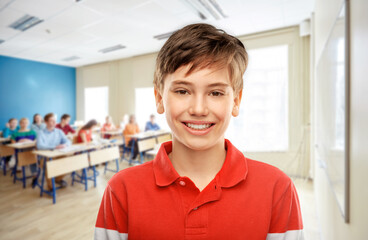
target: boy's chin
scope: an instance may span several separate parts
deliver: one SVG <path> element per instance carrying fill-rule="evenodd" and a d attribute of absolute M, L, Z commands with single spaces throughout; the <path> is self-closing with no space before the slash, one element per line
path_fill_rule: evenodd
<path fill-rule="evenodd" d="M 197 139 L 195 140 L 188 141 L 184 140 L 182 141 L 178 140 L 178 141 L 189 149 L 193 151 L 205 151 L 210 149 L 214 147 L 218 144 L 218 140 L 220 140 L 221 139 L 215 140 Z"/>

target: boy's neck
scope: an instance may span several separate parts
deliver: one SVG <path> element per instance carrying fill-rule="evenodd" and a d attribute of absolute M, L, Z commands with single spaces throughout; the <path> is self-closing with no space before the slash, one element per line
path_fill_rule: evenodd
<path fill-rule="evenodd" d="M 221 169 L 226 157 L 226 151 L 224 145 L 224 139 L 220 140 L 212 147 L 208 149 L 201 151 L 197 151 L 189 148 L 182 144 L 174 138 L 173 141 L 172 152 L 168 155 L 175 169 L 181 177 L 185 176 L 189 178 L 193 181 L 201 192 L 214 178 Z"/>

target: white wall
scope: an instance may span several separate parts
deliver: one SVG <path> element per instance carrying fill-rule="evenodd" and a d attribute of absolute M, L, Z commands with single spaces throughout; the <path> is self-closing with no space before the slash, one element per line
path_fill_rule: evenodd
<path fill-rule="evenodd" d="M 368 40 L 368 1 L 364 0 L 351 0 L 350 6 L 351 32 L 351 87 L 350 120 L 351 118 L 350 147 L 350 223 L 346 224 L 340 212 L 331 190 L 324 170 L 315 163 L 315 179 L 314 184 L 316 196 L 316 203 L 321 225 L 322 235 L 324 240 L 359 240 L 368 239 L 368 229 L 367 225 L 368 213 L 368 189 L 366 185 L 368 182 L 367 171 L 368 173 L 368 150 L 367 146 L 368 140 L 368 108 L 366 103 L 368 103 L 368 83 L 367 79 L 368 73 L 368 50 L 367 46 Z M 318 60 L 333 24 L 337 16 L 343 0 L 317 0 L 315 8 L 315 42 L 314 63 Z"/>
<path fill-rule="evenodd" d="M 155 65 L 156 53 L 103 63 L 77 68 L 77 119 L 84 120 L 84 89 L 88 87 L 107 86 L 109 87 L 109 115 L 111 115 L 115 124 L 118 124 L 124 114 L 134 114 L 135 110 L 135 88 L 140 87 L 153 87 L 153 77 Z"/>

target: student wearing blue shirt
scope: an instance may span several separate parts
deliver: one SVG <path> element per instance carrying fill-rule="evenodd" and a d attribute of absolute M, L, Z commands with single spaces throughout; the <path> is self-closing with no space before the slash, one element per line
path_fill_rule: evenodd
<path fill-rule="evenodd" d="M 10 136 L 14 133 L 15 133 L 19 130 L 18 121 L 17 119 L 13 118 L 11 118 L 6 125 L 7 126 L 3 129 L 2 136 L 4 138 L 10 138 Z M 9 157 L 5 157 L 5 163 L 8 168 L 9 164 L 9 163 L 11 159 L 11 156 L 7 156 Z"/>
<path fill-rule="evenodd" d="M 62 130 L 55 128 L 56 124 L 56 118 L 54 114 L 53 113 L 49 113 L 44 117 L 45 125 L 46 123 L 46 128 L 41 130 L 37 133 L 37 149 L 41 150 L 45 150 L 47 149 L 51 150 L 56 149 L 61 149 L 71 145 L 71 143 Z M 66 186 L 66 182 L 62 180 L 65 175 L 60 176 L 55 178 L 55 182 L 61 185 L 61 187 L 65 187 Z M 51 179 L 47 179 L 47 184 L 49 189 L 51 190 L 52 188 Z"/>
<path fill-rule="evenodd" d="M 7 138 L 11 136 L 11 135 L 19 130 L 18 121 L 18 120 L 14 118 L 10 118 L 8 122 L 6 127 L 3 130 L 2 136 L 3 138 Z"/>
<path fill-rule="evenodd" d="M 31 130 L 35 131 L 36 133 L 41 130 L 44 129 L 45 129 L 46 126 L 45 123 L 42 122 L 42 116 L 40 114 L 36 113 L 37 114 L 34 114 L 33 118 L 33 122 L 31 126 Z"/>
<path fill-rule="evenodd" d="M 151 114 L 153 115 L 150 115 L 150 122 L 149 120 L 146 124 L 145 131 L 155 131 L 160 129 L 160 128 L 156 122 L 155 124 L 155 115 Z"/>

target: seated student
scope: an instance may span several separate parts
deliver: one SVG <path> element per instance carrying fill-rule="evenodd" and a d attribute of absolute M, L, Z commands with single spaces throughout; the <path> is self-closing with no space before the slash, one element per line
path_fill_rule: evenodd
<path fill-rule="evenodd" d="M 125 127 L 123 134 L 125 138 L 125 143 L 128 143 L 128 147 L 132 147 L 133 143 L 133 142 L 135 143 L 133 147 L 134 148 L 133 153 L 132 159 L 136 159 L 136 158 L 138 154 L 138 145 L 137 141 L 132 141 L 134 140 L 128 135 L 132 135 L 137 134 L 140 132 L 138 124 L 136 122 L 135 117 L 134 115 L 130 115 L 129 120 L 129 122 Z"/>
<path fill-rule="evenodd" d="M 36 132 L 28 128 L 29 122 L 30 121 L 26 118 L 21 118 L 19 124 L 20 122 L 20 129 L 16 132 L 11 135 L 11 141 L 12 143 L 19 142 L 28 142 L 35 141 L 36 139 Z M 33 178 L 32 185 L 33 187 L 36 182 L 37 166 L 37 164 L 31 164 L 30 166 L 31 172 L 34 177 Z"/>
<path fill-rule="evenodd" d="M 238 117 L 243 87 L 243 77 L 248 61 L 247 53 L 242 42 L 225 32 L 207 24 L 191 24 L 173 33 L 163 46 L 157 57 L 154 83 L 157 112 L 165 115 L 173 137 L 172 142 L 163 143 L 155 159 L 145 164 L 123 170 L 114 175 L 107 184 L 98 215 L 95 230 L 95 239 L 225 239 L 274 240 L 278 239 L 303 240 L 303 227 L 298 196 L 291 179 L 277 168 L 267 164 L 246 158 L 224 135 L 232 116 Z"/>
<path fill-rule="evenodd" d="M 155 122 L 155 115 L 153 114 L 151 115 L 150 116 L 150 122 L 149 120 L 146 124 L 145 131 L 155 131 L 160 129 L 159 125 Z"/>
<path fill-rule="evenodd" d="M 52 113 L 48 113 L 50 114 L 45 115 L 44 120 L 46 125 L 45 129 L 38 131 L 37 136 L 37 149 L 42 150 L 46 150 L 61 149 L 71 145 L 71 143 L 64 133 L 64 132 L 59 129 L 55 128 L 56 124 L 56 118 L 54 114 Z M 55 182 L 61 185 L 61 187 L 65 187 L 66 186 L 66 182 L 62 180 L 65 175 L 60 176 L 55 178 Z M 46 178 L 47 180 L 47 184 L 49 189 L 52 189 L 51 179 Z"/>
<path fill-rule="evenodd" d="M 11 118 L 6 125 L 7 126 L 3 129 L 2 133 L 2 137 L 5 138 L 7 138 L 11 136 L 11 135 L 19 130 L 18 121 L 17 119 L 13 118 Z"/>
<path fill-rule="evenodd" d="M 61 119 L 60 123 L 56 125 L 56 128 L 60 129 L 65 133 L 63 134 L 68 135 L 70 133 L 75 133 L 75 130 L 69 125 L 70 119 L 70 115 L 66 114 L 63 114 L 61 118 Z"/>
<path fill-rule="evenodd" d="M 97 127 L 97 121 L 95 120 L 91 120 L 81 128 L 78 133 L 77 140 L 78 143 L 88 143 L 92 141 L 92 130 L 96 125 Z"/>
<path fill-rule="evenodd" d="M 39 131 L 45 128 L 46 126 L 44 122 L 43 124 L 42 117 L 40 114 L 36 113 L 37 114 L 34 114 L 33 118 L 33 122 L 31 126 L 31 129 L 37 133 Z"/>
<path fill-rule="evenodd" d="M 2 132 L 2 136 L 3 138 L 7 138 L 11 136 L 11 135 L 19 130 L 18 121 L 17 119 L 13 118 L 11 118 L 6 125 Z M 8 168 L 9 164 L 9 163 L 11 159 L 11 156 L 7 156 L 9 157 L 5 157 L 5 163 Z"/>
<path fill-rule="evenodd" d="M 113 124 L 111 116 L 107 116 L 106 119 L 106 121 L 101 129 L 102 134 L 103 133 L 107 131 L 111 131 L 116 129 L 115 125 Z M 105 134 L 104 133 L 103 138 L 109 139 L 112 136 L 109 134 Z"/>

